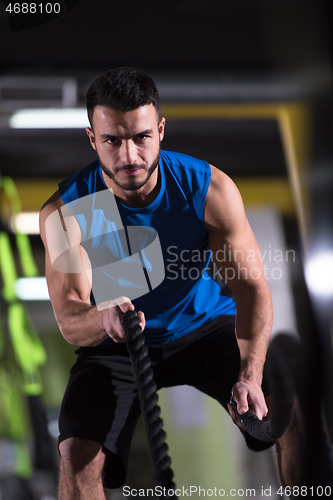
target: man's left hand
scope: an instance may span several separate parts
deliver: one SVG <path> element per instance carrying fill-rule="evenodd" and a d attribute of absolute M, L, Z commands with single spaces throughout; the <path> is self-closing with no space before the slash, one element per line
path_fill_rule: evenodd
<path fill-rule="evenodd" d="M 237 404 L 237 410 L 239 414 L 243 414 L 249 410 L 249 406 L 253 410 L 259 419 L 261 420 L 268 414 L 268 410 L 263 393 L 260 386 L 257 382 L 253 381 L 238 381 L 233 387 L 232 394 L 234 399 Z M 237 426 L 241 427 L 241 425 L 238 421 L 230 403 L 229 402 L 228 409 L 230 414 L 233 421 Z"/>

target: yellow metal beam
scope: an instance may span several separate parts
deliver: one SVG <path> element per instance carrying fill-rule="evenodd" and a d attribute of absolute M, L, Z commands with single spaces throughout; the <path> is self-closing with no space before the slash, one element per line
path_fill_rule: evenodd
<path fill-rule="evenodd" d="M 305 248 L 308 244 L 310 217 L 310 205 L 308 189 L 306 185 L 310 151 L 311 147 L 311 111 L 309 106 L 301 105 L 295 106 L 282 107 L 279 112 L 279 125 L 289 177 L 289 181 L 292 189 L 297 215 L 301 238 Z"/>
<path fill-rule="evenodd" d="M 240 120 L 245 119 L 257 120 L 270 119 L 276 119 L 280 109 L 283 104 L 187 104 L 185 105 L 181 104 L 177 105 L 172 104 L 168 105 L 163 105 L 161 108 L 162 115 L 171 120 L 191 120 L 195 119 L 199 120 L 226 119 Z"/>
<path fill-rule="evenodd" d="M 279 210 L 283 216 L 288 216 L 295 215 L 295 205 L 293 199 L 292 192 L 287 178 L 275 177 L 265 178 L 267 177 L 232 177 L 242 196 L 243 201 L 246 208 L 262 206 L 272 206 Z"/>

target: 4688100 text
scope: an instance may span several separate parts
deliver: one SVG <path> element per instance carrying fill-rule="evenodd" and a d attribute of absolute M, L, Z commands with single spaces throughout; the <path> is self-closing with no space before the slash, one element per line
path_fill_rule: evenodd
<path fill-rule="evenodd" d="M 324 497 L 331 498 L 332 488 L 329 486 L 318 486 L 314 487 L 314 486 L 309 487 L 305 486 L 298 486 L 288 487 L 290 486 L 283 487 L 281 486 L 277 491 L 277 495 L 285 496 L 290 497 L 291 495 L 294 497 L 300 496 L 301 497 L 312 497 L 316 498 L 321 497 L 326 498 Z"/>
<path fill-rule="evenodd" d="M 61 6 L 59 2 L 55 3 L 50 2 L 46 3 L 30 3 L 24 2 L 22 3 L 18 2 L 13 3 L 9 3 L 5 10 L 10 14 L 44 14 L 42 13 L 51 14 L 59 14 L 61 10 Z"/>

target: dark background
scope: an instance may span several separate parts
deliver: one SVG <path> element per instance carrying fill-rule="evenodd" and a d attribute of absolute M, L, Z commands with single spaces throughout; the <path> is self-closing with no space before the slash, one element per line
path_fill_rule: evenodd
<path fill-rule="evenodd" d="M 31 30 L 18 32 L 11 36 L 11 30 L 6 13 L 1 9 L 0 49 L 1 71 L 25 71 L 40 70 L 53 72 L 66 70 L 70 72 L 88 68 L 97 69 L 120 65 L 137 65 L 154 70 L 252 70 L 292 69 L 311 64 L 318 65 L 326 61 L 327 56 L 332 57 L 332 40 L 331 25 L 333 8 L 330 0 L 255 0 L 251 1 L 237 0 L 230 2 L 218 0 L 147 0 L 82 0 L 66 14 Z"/>

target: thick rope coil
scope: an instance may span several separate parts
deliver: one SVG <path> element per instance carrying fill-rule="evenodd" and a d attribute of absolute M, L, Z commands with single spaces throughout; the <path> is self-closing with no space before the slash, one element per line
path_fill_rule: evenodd
<path fill-rule="evenodd" d="M 139 316 L 136 311 L 128 311 L 122 317 L 122 323 L 125 333 L 127 343 L 127 347 L 130 357 L 134 374 L 137 382 L 138 393 L 144 420 L 147 436 L 152 458 L 155 476 L 155 484 L 163 488 L 164 495 L 163 498 L 178 498 L 174 492 L 176 486 L 172 480 L 174 475 L 171 466 L 171 460 L 168 454 L 169 448 L 165 441 L 166 435 L 163 429 L 163 420 L 160 418 L 161 410 L 158 404 L 158 396 L 156 392 L 156 384 L 153 377 L 153 372 L 148 354 L 148 349 L 145 345 L 145 339 L 141 332 L 140 321 Z"/>
<path fill-rule="evenodd" d="M 232 397 L 231 402 L 237 418 L 247 432 L 254 437 L 262 441 L 269 442 L 274 442 L 283 436 L 289 427 L 292 419 L 294 399 L 294 390 L 290 370 L 286 364 L 284 357 L 278 345 L 279 338 L 275 338 L 268 352 L 268 374 L 270 383 L 272 388 L 273 402 L 273 410 L 271 419 L 267 421 L 262 421 L 258 419 L 253 410 L 249 410 L 245 413 L 241 415 L 237 412 L 237 405 Z"/>

